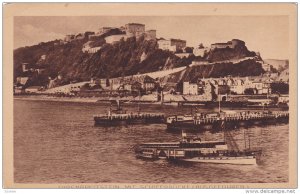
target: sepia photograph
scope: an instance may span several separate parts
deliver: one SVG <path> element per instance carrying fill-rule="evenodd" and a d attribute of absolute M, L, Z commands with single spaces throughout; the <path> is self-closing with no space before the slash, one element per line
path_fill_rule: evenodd
<path fill-rule="evenodd" d="M 272 4 L 220 4 L 181 4 L 95 4 L 78 5 L 74 4 L 40 4 L 40 8 L 23 3 L 19 5 L 11 4 L 4 8 L 10 16 L 9 35 L 9 51 L 3 51 L 10 63 L 4 63 L 4 73 L 11 77 L 4 82 L 4 89 L 9 91 L 4 97 L 10 104 L 3 114 L 10 110 L 4 133 L 4 140 L 9 142 L 4 149 L 4 177 L 9 188 L 66 188 L 73 184 L 107 185 L 111 188 L 150 188 L 159 185 L 170 187 L 185 184 L 189 188 L 203 188 L 208 185 L 226 185 L 230 188 L 295 188 L 297 179 L 296 154 L 297 147 L 296 102 L 297 90 L 296 75 L 296 22 L 297 5 L 292 3 Z M 18 14 L 10 7 L 24 10 Z M 172 12 L 181 7 L 188 11 Z M 152 13 L 150 7 L 160 8 Z M 234 14 L 232 10 L 245 11 Z M 80 13 L 85 10 L 88 14 Z"/>

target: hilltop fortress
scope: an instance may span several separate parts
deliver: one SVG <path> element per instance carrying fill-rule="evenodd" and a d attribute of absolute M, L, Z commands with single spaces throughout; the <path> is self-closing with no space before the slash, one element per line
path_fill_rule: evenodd
<path fill-rule="evenodd" d="M 63 44 L 67 44 L 67 43 L 75 40 L 82 39 L 85 37 L 88 37 L 89 43 L 84 45 L 83 52 L 94 53 L 101 49 L 100 46 L 96 48 L 88 45 L 93 41 L 96 41 L 98 37 L 100 37 L 108 33 L 113 32 L 112 34 L 104 38 L 106 43 L 110 44 L 114 44 L 118 42 L 122 39 L 126 40 L 132 37 L 141 38 L 139 37 L 144 36 L 145 40 L 151 41 L 149 40 L 157 41 L 158 45 L 158 48 L 164 50 L 168 50 L 172 52 L 176 52 L 182 50 L 186 47 L 186 41 L 184 40 L 172 38 L 170 39 L 165 39 L 163 38 L 157 39 L 156 34 L 156 30 L 152 29 L 146 30 L 145 24 L 133 23 L 129 23 L 118 28 L 112 27 L 104 27 L 100 28 L 98 32 L 80 33 L 76 35 L 74 34 L 70 34 L 66 35 L 64 39 L 60 42 Z"/>
<path fill-rule="evenodd" d="M 62 43 L 65 44 L 74 40 L 83 39 L 87 37 L 89 41 L 85 44 L 81 51 L 92 54 L 100 50 L 102 46 L 92 46 L 93 41 L 97 41 L 99 37 L 109 34 L 104 37 L 105 43 L 110 44 L 114 44 L 122 40 L 126 40 L 132 37 L 141 38 L 139 37 L 144 36 L 144 39 L 148 41 L 156 41 L 159 49 L 166 50 L 174 53 L 178 53 L 177 56 L 181 58 L 191 56 L 185 53 L 187 46 L 186 40 L 184 40 L 173 38 L 166 39 L 164 38 L 157 38 L 156 31 L 155 29 L 151 29 L 147 30 L 145 24 L 135 23 L 129 23 L 117 28 L 105 26 L 100 28 L 97 33 L 93 32 L 80 33 L 76 35 L 72 34 L 66 35 Z M 225 43 L 215 43 L 210 45 L 210 47 L 192 48 L 192 55 L 197 56 L 203 57 L 211 50 L 220 49 L 224 49 L 228 48 L 233 49 L 239 46 L 245 46 L 245 42 L 241 40 L 237 39 L 233 39 Z"/>
<path fill-rule="evenodd" d="M 245 46 L 245 42 L 237 39 L 231 39 L 233 40 L 226 42 L 228 43 L 217 43 L 211 44 L 211 48 L 212 50 L 215 49 L 219 49 L 232 48 L 232 49 L 236 47 L 237 46 Z"/>

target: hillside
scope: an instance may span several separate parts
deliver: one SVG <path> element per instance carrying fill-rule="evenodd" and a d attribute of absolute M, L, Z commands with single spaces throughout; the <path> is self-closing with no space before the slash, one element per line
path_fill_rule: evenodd
<path fill-rule="evenodd" d="M 237 64 L 233 64 L 229 62 L 224 62 L 224 60 L 234 60 L 243 58 L 256 56 L 254 52 L 249 52 L 246 46 L 233 49 L 217 49 L 209 52 L 205 58 L 201 58 L 193 56 L 181 58 L 177 57 L 174 53 L 164 50 L 158 49 L 157 41 L 153 40 L 145 40 L 143 36 L 138 39 L 133 37 L 126 40 L 122 39 L 118 42 L 114 44 L 106 44 L 104 38 L 113 34 L 119 34 L 122 32 L 116 31 L 112 31 L 99 37 L 93 42 L 94 46 L 101 46 L 100 50 L 92 54 L 82 52 L 83 45 L 89 41 L 87 35 L 85 38 L 72 41 L 62 45 L 59 40 L 52 41 L 28 47 L 21 48 L 14 50 L 14 78 L 21 76 L 26 76 L 22 71 L 21 63 L 26 62 L 32 64 L 39 68 L 44 68 L 45 70 L 42 74 L 37 77 L 33 77 L 32 84 L 46 84 L 49 76 L 54 77 L 61 75 L 62 79 L 61 84 L 65 84 L 71 81 L 83 81 L 90 80 L 91 77 L 106 78 L 117 77 L 169 69 L 179 67 L 188 66 L 193 60 L 203 60 L 216 62 L 215 65 L 195 67 L 188 68 L 183 75 L 184 79 L 188 79 L 192 80 L 198 77 L 222 77 L 227 75 L 240 76 L 258 75 L 263 72 L 262 68 L 254 59 L 241 62 Z M 217 64 L 218 60 L 223 62 Z"/>
<path fill-rule="evenodd" d="M 150 72 L 165 69 L 189 65 L 193 59 L 193 57 L 181 59 L 175 56 L 173 53 L 157 49 L 157 45 L 156 41 L 146 41 L 141 37 L 138 41 L 134 37 L 126 40 L 127 41 L 122 40 L 115 44 L 103 44 L 101 50 L 93 54 L 83 53 L 81 50 L 84 43 L 87 42 L 87 39 L 73 41 L 67 44 L 54 46 L 55 41 L 44 43 L 30 47 L 21 48 L 14 51 L 14 77 L 22 76 L 21 62 L 26 62 L 32 64 L 38 63 L 38 67 L 46 68 L 45 75 L 54 77 L 61 74 L 64 79 L 73 80 L 88 80 L 92 77 L 106 78 L 130 75 L 140 73 Z M 41 55 L 46 55 L 46 59 L 39 62 Z M 141 57 L 145 52 L 146 58 L 141 62 Z"/>
<path fill-rule="evenodd" d="M 224 61 L 227 60 L 236 60 L 241 59 L 247 57 L 255 57 L 257 53 L 249 51 L 245 45 L 240 45 L 233 48 L 231 48 L 215 49 L 211 51 L 210 51 L 206 59 L 210 62 Z"/>
<path fill-rule="evenodd" d="M 209 65 L 205 65 L 189 67 L 184 70 L 184 71 L 176 73 L 171 76 L 168 77 L 168 82 L 189 81 L 197 81 L 197 79 L 202 78 L 207 78 L 211 77 L 213 78 L 229 76 L 229 75 L 234 76 L 238 76 L 242 77 L 249 76 L 256 76 L 261 74 L 264 73 L 263 69 L 261 68 L 261 64 L 253 60 L 246 60 L 236 64 L 230 63 L 217 63 Z"/>
<path fill-rule="evenodd" d="M 284 60 L 270 59 L 263 59 L 264 62 L 267 63 L 271 65 L 278 70 L 280 71 L 278 72 L 280 72 L 288 68 L 289 62 L 288 60 Z"/>
<path fill-rule="evenodd" d="M 284 69 L 286 70 L 281 71 L 278 77 L 277 81 L 281 81 L 288 82 L 289 80 L 289 69 Z"/>

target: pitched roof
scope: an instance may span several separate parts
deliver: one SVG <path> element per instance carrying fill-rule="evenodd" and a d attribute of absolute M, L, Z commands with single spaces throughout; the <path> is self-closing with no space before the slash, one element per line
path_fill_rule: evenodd
<path fill-rule="evenodd" d="M 145 24 L 135 23 L 129 23 L 126 25 L 140 25 L 145 26 Z"/>
<path fill-rule="evenodd" d="M 41 86 L 31 86 L 29 87 L 25 88 L 27 89 L 39 89 L 43 87 Z"/>

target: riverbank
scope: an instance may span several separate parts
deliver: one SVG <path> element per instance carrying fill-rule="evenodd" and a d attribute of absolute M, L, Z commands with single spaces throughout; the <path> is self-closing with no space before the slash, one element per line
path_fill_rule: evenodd
<path fill-rule="evenodd" d="M 131 99 L 127 97 L 119 98 L 121 97 L 74 97 L 76 96 L 68 97 L 63 97 L 44 95 L 14 95 L 14 99 L 20 100 L 37 101 L 47 101 L 62 102 L 85 103 L 90 103 L 109 104 L 113 101 L 119 100 L 126 104 L 143 104 L 151 106 L 162 106 L 160 105 L 169 106 L 184 106 L 193 107 L 195 106 L 200 107 L 211 108 L 215 108 L 219 106 L 219 102 L 210 101 L 208 102 L 183 101 L 165 101 L 163 102 L 140 98 L 141 99 L 133 98 Z M 224 101 L 220 103 L 222 107 L 233 108 L 241 108 L 254 109 L 277 108 L 288 109 L 288 106 L 284 105 L 279 105 L 281 106 L 276 105 L 258 106 L 260 105 L 255 106 L 251 105 L 251 106 L 244 102 L 236 102 Z"/>
<path fill-rule="evenodd" d="M 43 95 L 17 95 L 19 96 L 14 96 L 14 99 L 22 100 L 37 101 L 48 101 L 65 102 L 84 103 L 110 103 L 111 101 L 119 99 L 120 100 L 124 100 L 124 103 L 127 104 L 133 104 L 137 103 L 151 105 L 161 105 L 161 102 L 149 101 L 134 101 L 126 100 L 119 98 L 109 98 L 89 97 L 59 97 Z M 176 102 L 167 102 L 163 104 L 165 105 L 178 106 L 178 103 Z"/>
<path fill-rule="evenodd" d="M 95 103 L 100 99 L 98 98 L 89 98 L 71 97 L 58 97 L 48 96 L 40 95 L 36 96 L 32 95 L 27 95 L 25 96 L 14 96 L 14 99 L 22 100 L 37 101 L 50 101 L 67 102 L 72 102 L 89 103 Z"/>

